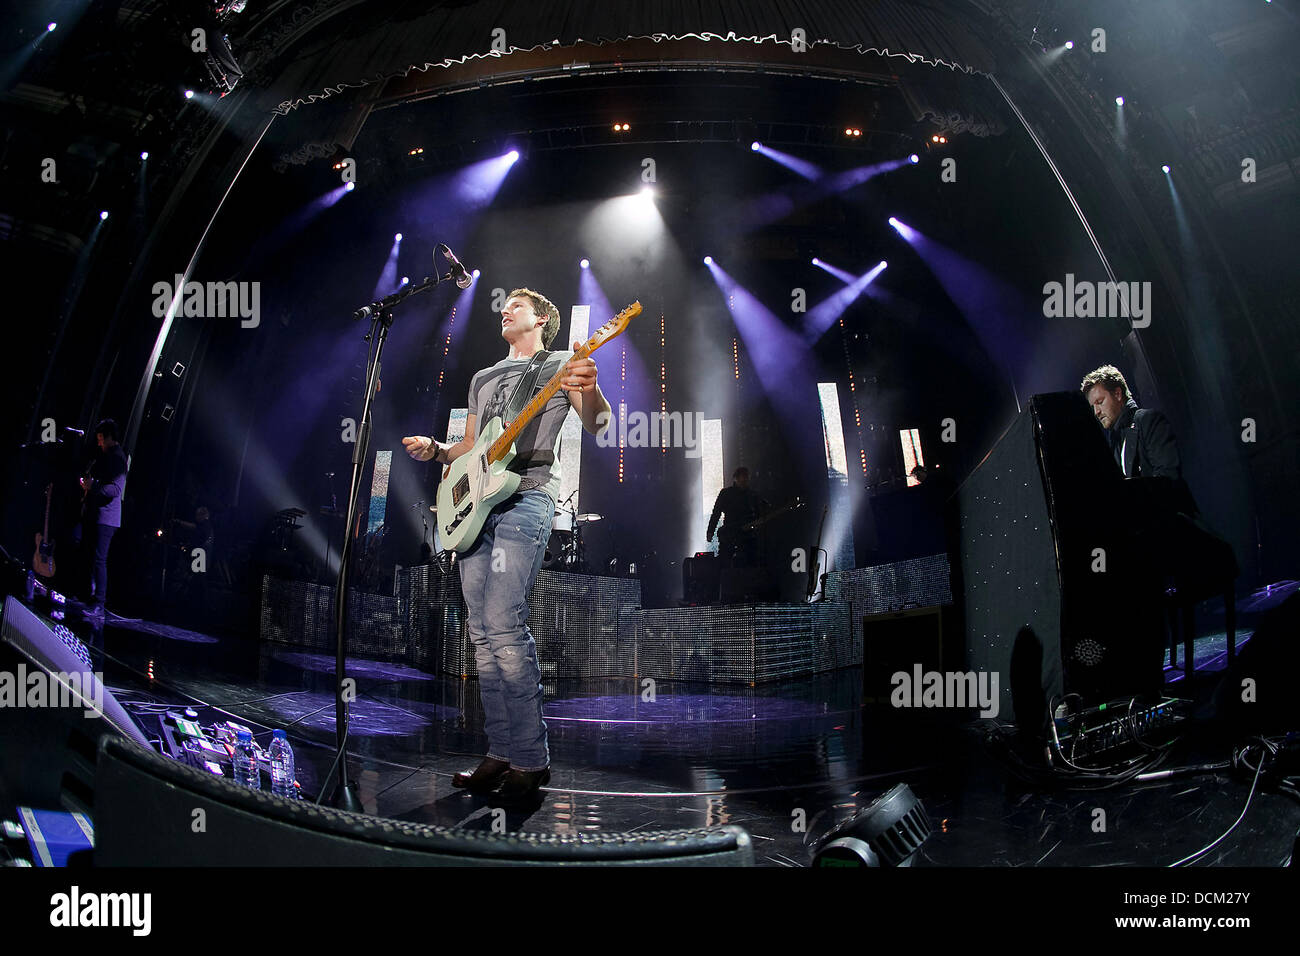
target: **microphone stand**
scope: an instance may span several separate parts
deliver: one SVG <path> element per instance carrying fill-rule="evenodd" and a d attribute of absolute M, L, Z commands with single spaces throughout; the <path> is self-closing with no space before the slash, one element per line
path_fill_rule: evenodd
<path fill-rule="evenodd" d="M 352 458 L 352 468 L 338 573 L 336 578 L 335 621 L 337 640 L 336 665 L 336 757 L 322 784 L 318 804 L 329 790 L 336 767 L 340 787 L 337 799 L 332 801 L 337 807 L 356 812 L 362 811 L 355 783 L 349 780 L 346 756 L 350 702 L 344 696 L 348 599 L 347 580 L 353 541 L 352 532 L 357 516 L 361 478 L 368 452 L 371 427 L 371 411 L 379 380 L 383 347 L 393 320 L 392 309 L 409 297 L 432 288 L 452 276 L 450 272 L 444 276 L 427 277 L 420 283 L 407 286 L 354 312 L 354 319 L 370 317 L 371 325 L 365 339 L 366 343 L 375 342 L 373 350 L 368 347 L 368 362 L 364 402 Z"/>

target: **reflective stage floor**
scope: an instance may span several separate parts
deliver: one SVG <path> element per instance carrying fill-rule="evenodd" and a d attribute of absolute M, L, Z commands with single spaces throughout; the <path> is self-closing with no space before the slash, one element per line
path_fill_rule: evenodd
<path fill-rule="evenodd" d="M 1224 772 L 1096 791 L 1035 791 L 1020 784 L 983 742 L 989 721 L 958 722 L 944 712 L 863 705 L 860 667 L 796 682 L 752 688 L 658 682 L 652 701 L 633 680 L 564 682 L 544 685 L 553 778 L 537 811 L 507 813 L 506 829 L 553 832 L 639 831 L 737 824 L 752 834 L 758 866 L 807 866 L 813 841 L 898 782 L 906 782 L 921 799 L 936 829 L 915 863 L 919 866 L 1164 866 L 1216 840 L 1240 815 L 1251 789 L 1251 777 Z M 315 800 L 334 757 L 334 661 L 331 655 L 111 616 L 91 649 L 118 699 L 136 714 L 159 710 L 149 704 L 196 707 L 203 725 L 230 718 L 251 726 L 264 746 L 275 728 L 288 730 L 304 796 Z M 451 774 L 475 767 L 486 746 L 476 681 L 426 673 L 409 666 L 351 659 L 347 671 L 358 681 L 347 750 L 365 813 L 442 826 L 488 829 L 495 818 L 486 798 L 451 787 Z M 1300 820 L 1300 802 L 1261 788 L 1239 826 L 1196 865 L 1277 866 L 1287 862 Z M 1225 661 L 1223 634 L 1199 639 L 1192 687 L 1183 684 L 1180 671 L 1166 670 L 1169 696 L 1202 696 Z M 1165 767 L 1225 760 L 1240 740 L 1193 733 L 1176 747 Z"/>

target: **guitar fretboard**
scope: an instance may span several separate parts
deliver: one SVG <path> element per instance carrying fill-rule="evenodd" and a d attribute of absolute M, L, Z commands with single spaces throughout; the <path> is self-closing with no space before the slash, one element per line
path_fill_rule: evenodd
<path fill-rule="evenodd" d="M 534 416 L 540 412 L 555 394 L 559 388 L 564 369 L 562 364 L 560 369 L 521 411 L 497 440 L 488 448 L 488 463 L 495 463 L 502 458 Z M 575 352 L 573 358 L 585 358 L 592 352 L 586 345 Z"/>

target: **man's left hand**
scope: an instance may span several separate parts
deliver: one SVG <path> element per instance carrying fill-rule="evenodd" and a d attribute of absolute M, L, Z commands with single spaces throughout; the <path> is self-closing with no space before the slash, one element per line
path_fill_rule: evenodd
<path fill-rule="evenodd" d="M 586 394 L 595 392 L 597 385 L 597 368 L 593 358 L 580 358 L 574 357 L 565 364 L 561 381 L 561 387 L 567 390 Z M 580 343 L 576 341 L 572 344 L 574 353 L 580 348 Z"/>

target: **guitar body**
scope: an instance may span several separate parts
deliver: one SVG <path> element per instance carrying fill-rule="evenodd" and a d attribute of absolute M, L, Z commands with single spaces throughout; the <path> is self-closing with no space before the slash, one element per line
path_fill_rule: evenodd
<path fill-rule="evenodd" d="M 44 535 L 38 532 L 35 536 L 36 549 L 32 560 L 32 567 L 36 574 L 46 578 L 52 578 L 55 573 L 55 568 L 53 554 L 53 541 L 45 539 Z"/>
<path fill-rule="evenodd" d="M 521 476 L 507 469 L 516 454 L 513 443 L 498 461 L 490 462 L 489 449 L 506 430 L 501 417 L 494 417 L 481 429 L 472 449 L 454 460 L 447 468 L 438 489 L 436 522 L 442 547 L 460 553 L 466 552 L 474 545 L 493 507 L 513 496 L 521 481 Z"/>

